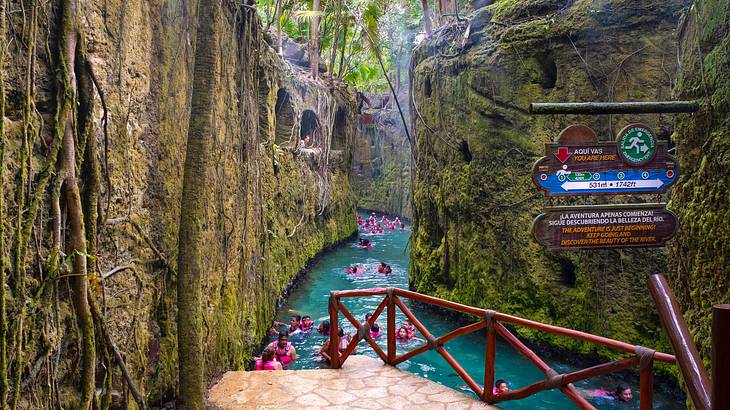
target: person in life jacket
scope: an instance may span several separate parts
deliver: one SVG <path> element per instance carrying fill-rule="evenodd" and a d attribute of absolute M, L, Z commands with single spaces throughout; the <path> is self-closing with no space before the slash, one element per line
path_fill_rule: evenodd
<path fill-rule="evenodd" d="M 590 398 L 606 400 L 611 401 L 630 402 L 633 398 L 631 388 L 626 384 L 620 383 L 613 392 L 601 389 L 594 390 L 589 393 Z"/>
<path fill-rule="evenodd" d="M 275 349 L 270 346 L 268 346 L 263 350 L 261 358 L 256 361 L 256 366 L 255 368 L 257 371 L 262 370 L 283 370 L 282 364 L 275 359 Z"/>
<path fill-rule="evenodd" d="M 374 339 L 380 338 L 382 335 L 382 333 L 378 324 L 379 323 L 375 323 L 371 325 L 370 330 L 370 337 Z"/>
<path fill-rule="evenodd" d="M 510 392 L 510 390 L 506 381 L 502 379 L 498 379 L 495 383 L 495 384 L 492 391 L 493 395 L 497 395 L 504 394 Z"/>
<path fill-rule="evenodd" d="M 351 341 L 351 336 L 349 333 L 345 335 L 343 328 L 340 327 L 338 332 L 339 340 L 339 345 L 338 349 L 340 353 L 344 353 L 347 348 L 347 347 Z M 353 350 L 353 355 L 355 352 L 355 350 Z"/>
<path fill-rule="evenodd" d="M 284 370 L 286 370 L 296 361 L 297 357 L 296 351 L 295 349 L 288 340 L 289 332 L 285 330 L 280 332 L 276 341 L 272 342 L 269 346 L 274 350 L 276 358 Z"/>
<path fill-rule="evenodd" d="M 288 326 L 289 333 L 293 333 L 297 331 L 301 330 L 301 323 L 302 317 L 299 315 L 292 315 L 290 319 L 290 325 L 282 322 L 274 321 L 272 326 L 273 334 L 278 335 L 279 331 L 275 328 L 283 326 Z"/>
<path fill-rule="evenodd" d="M 370 249 L 372 248 L 372 244 L 369 240 L 361 238 L 359 242 L 360 249 L 361 248 L 366 249 Z"/>
<path fill-rule="evenodd" d="M 386 268 L 388 265 L 381 261 L 380 265 L 377 268 L 377 272 L 380 273 L 385 273 L 386 269 Z"/>
<path fill-rule="evenodd" d="M 411 340 L 411 336 L 410 338 L 408 332 L 404 327 L 400 327 L 397 332 L 396 334 L 396 338 L 398 341 L 405 342 Z"/>
<path fill-rule="evenodd" d="M 411 320 L 405 319 L 402 324 L 402 328 L 405 328 L 408 333 L 409 337 L 411 338 L 414 336 L 415 332 L 415 331 L 414 327 L 410 321 Z"/>
<path fill-rule="evenodd" d="M 303 332 L 311 330 L 314 326 L 314 323 L 309 315 L 306 315 L 302 317 L 300 328 Z"/>

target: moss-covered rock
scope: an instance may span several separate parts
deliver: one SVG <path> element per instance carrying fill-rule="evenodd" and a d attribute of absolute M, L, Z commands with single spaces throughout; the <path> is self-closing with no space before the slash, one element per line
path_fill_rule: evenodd
<path fill-rule="evenodd" d="M 411 218 L 411 148 L 402 124 L 400 116 L 396 109 L 379 109 L 366 111 L 358 128 L 357 137 L 353 145 L 353 157 L 351 173 L 351 181 L 356 194 L 358 207 Z"/>
<path fill-rule="evenodd" d="M 530 102 L 640 101 L 669 99 L 675 71 L 675 28 L 682 1 L 597 1 L 501 0 L 473 12 L 470 22 L 443 28 L 415 50 L 412 73 L 415 108 L 426 122 L 416 121 L 417 161 L 414 188 L 414 231 L 412 241 L 410 278 L 413 289 L 453 300 L 668 351 L 645 283 L 648 275 L 667 270 L 664 250 L 602 251 L 566 253 L 544 251 L 530 234 L 531 222 L 543 206 L 564 204 L 657 201 L 657 196 L 638 198 L 545 199 L 531 182 L 531 164 L 544 153 L 544 143 L 553 141 L 563 127 L 580 121 L 597 130 L 600 140 L 609 140 L 627 123 L 637 121 L 649 123 L 664 140 L 671 134 L 671 116 L 530 116 L 527 111 Z M 522 329 L 521 335 L 583 352 L 616 356 L 605 349 Z"/>
<path fill-rule="evenodd" d="M 282 293 L 313 256 L 355 232 L 355 200 L 349 178 L 351 146 L 356 129 L 354 96 L 344 87 L 310 80 L 305 73 L 284 63 L 263 38 L 255 10 L 235 2 L 226 2 L 220 24 L 220 50 L 214 97 L 213 142 L 206 192 L 208 200 L 203 226 L 208 251 L 204 254 L 203 309 L 205 373 L 208 377 L 224 370 L 244 368 L 268 329 Z M 108 139 L 101 122 L 103 111 L 98 99 L 94 113 L 98 143 L 104 169 L 98 254 L 89 268 L 108 328 L 124 358 L 136 385 L 151 403 L 174 398 L 177 378 L 175 267 L 182 177 L 190 99 L 196 2 L 140 0 L 79 1 L 91 63 L 109 111 Z M 59 281 L 58 306 L 36 306 L 26 322 L 27 336 L 25 359 L 29 367 L 41 363 L 27 385 L 35 394 L 21 394 L 23 408 L 44 408 L 52 395 L 44 380 L 56 379 L 66 408 L 76 408 L 76 331 L 65 285 Z M 54 50 L 54 8 L 47 8 L 39 30 L 34 121 L 47 124 L 34 139 L 31 182 L 44 165 L 55 107 L 51 93 L 55 69 L 47 50 Z M 14 199 L 17 186 L 12 185 L 19 158 L 22 104 L 26 55 L 25 45 L 13 40 L 7 63 L 9 83 L 8 137 L 5 197 Z M 29 295 L 52 283 L 44 269 L 50 243 L 49 204 L 44 204 L 36 230 L 38 245 L 28 259 Z M 60 363 L 51 376 L 45 360 L 59 352 Z M 299 148 L 299 136 L 308 132 L 313 137 L 310 147 Z M 122 392 L 123 378 L 115 365 L 113 388 Z M 18 33 L 24 25 L 19 12 L 11 23 Z M 104 368 L 99 365 L 97 385 L 102 388 Z M 14 215 L 16 204 L 9 199 L 6 206 Z M 20 10 L 20 3 L 12 1 L 12 10 Z M 101 272 L 114 272 L 101 280 Z M 7 234 L 5 244 L 14 240 Z"/>
<path fill-rule="evenodd" d="M 699 0 L 693 2 L 680 24 L 679 58 L 680 68 L 675 93 L 676 99 L 698 99 L 701 103 L 701 110 L 696 114 L 679 116 L 675 122 L 674 137 L 683 175 L 672 193 L 670 207 L 679 217 L 679 228 L 677 237 L 670 247 L 669 281 L 683 311 L 685 318 L 703 357 L 709 366 L 711 310 L 713 304 L 730 303 L 730 196 L 730 69 L 730 4 L 726 1 Z"/>

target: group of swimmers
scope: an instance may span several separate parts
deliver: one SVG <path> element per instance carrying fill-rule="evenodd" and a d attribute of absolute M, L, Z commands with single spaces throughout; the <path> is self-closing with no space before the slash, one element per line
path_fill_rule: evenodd
<path fill-rule="evenodd" d="M 292 335 L 308 332 L 315 327 L 310 316 L 291 315 L 290 324 L 274 321 L 271 328 L 271 333 L 277 335 L 277 340 L 270 343 L 263 351 L 261 357 L 256 360 L 255 370 L 287 370 L 297 359 L 297 353 L 295 348 L 288 339 Z M 404 320 L 396 334 L 396 340 L 400 342 L 408 342 L 414 340 L 424 341 L 422 339 L 415 337 L 415 330 L 410 320 Z M 378 339 L 383 336 L 382 325 L 378 322 L 372 321 L 372 313 L 367 313 L 365 317 L 365 322 L 370 323 L 369 336 L 374 339 Z M 352 339 L 352 332 L 345 332 L 341 326 L 338 331 L 339 339 L 338 349 L 341 353 L 345 351 Z M 326 320 L 321 322 L 317 328 L 317 333 L 328 336 L 330 332 L 330 322 Z M 330 344 L 329 337 L 324 343 L 318 353 L 327 352 Z M 288 327 L 280 331 L 276 329 L 283 326 Z M 323 360 L 327 359 L 322 355 Z"/>
<path fill-rule="evenodd" d="M 277 340 L 266 346 L 260 358 L 256 362 L 255 370 L 286 370 L 298 359 L 296 350 L 289 340 L 289 335 L 301 332 L 308 332 L 315 327 L 310 316 L 291 315 L 290 324 L 275 321 L 272 326 L 272 332 L 279 326 L 287 326 L 287 329 L 277 332 Z M 589 398 L 598 401 L 603 400 L 625 402 L 630 402 L 633 397 L 631 388 L 627 384 L 621 383 L 612 391 L 600 389 L 581 392 Z M 396 332 L 396 338 L 397 342 L 424 341 L 415 336 L 415 329 L 411 321 L 406 318 Z M 382 326 L 379 322 L 372 321 L 372 313 L 366 313 L 365 322 L 370 324 L 369 336 L 374 340 L 383 337 Z M 352 332 L 345 332 L 343 328 L 339 327 L 338 332 L 339 340 L 338 349 L 341 354 L 346 350 L 352 339 Z M 498 395 L 510 392 L 508 384 L 504 379 L 498 379 L 495 383 L 492 390 L 493 395 Z M 330 322 L 326 320 L 321 322 L 317 328 L 319 334 L 329 336 L 330 331 Z M 328 337 L 318 351 L 323 361 L 328 359 L 321 354 L 329 351 L 330 341 Z M 467 386 L 462 386 L 462 390 L 468 390 Z"/>
<path fill-rule="evenodd" d="M 375 212 L 372 212 L 368 219 L 364 220 L 361 216 L 357 215 L 357 223 L 359 227 L 362 227 L 364 233 L 381 234 L 385 232 L 383 225 L 385 225 L 389 231 L 393 231 L 397 229 L 404 231 L 405 229 L 405 224 L 397 217 L 391 221 L 386 215 L 382 215 L 379 223 L 378 221 Z"/>
<path fill-rule="evenodd" d="M 386 275 L 392 275 L 393 271 L 390 265 L 383 263 L 385 262 L 380 262 L 380 263 L 375 270 L 379 273 Z M 354 264 L 344 269 L 346 273 L 351 275 L 364 273 L 366 269 L 362 267 L 361 268 L 358 264 Z"/>

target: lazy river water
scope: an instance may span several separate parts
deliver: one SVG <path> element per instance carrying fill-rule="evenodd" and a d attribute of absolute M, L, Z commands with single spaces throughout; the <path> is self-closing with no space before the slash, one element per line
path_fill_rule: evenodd
<path fill-rule="evenodd" d="M 408 254 L 406 250 L 410 226 L 404 231 L 393 231 L 378 235 L 362 235 L 373 243 L 373 248 L 368 250 L 360 249 L 355 239 L 322 256 L 282 306 L 277 317 L 278 321 L 288 323 L 291 314 L 310 315 L 317 326 L 322 320 L 329 320 L 327 305 L 330 290 L 338 290 L 393 286 L 408 289 Z M 542 373 L 498 337 L 496 352 L 495 379 L 506 379 L 512 390 L 543 379 Z M 477 382 L 483 380 L 484 371 L 485 339 L 483 331 L 457 338 L 445 344 L 446 348 Z M 398 367 L 452 388 L 458 389 L 466 385 L 437 352 L 429 351 L 402 363 Z M 318 356 L 315 352 L 327 338 L 313 330 L 301 336 L 290 338 L 300 357 L 291 369 L 310 369 L 327 367 L 318 361 Z M 554 410 L 575 408 L 571 401 L 556 390 L 539 393 L 526 399 L 498 404 L 502 409 L 549 409 Z M 462 325 L 455 323 L 453 318 L 433 309 L 429 309 L 402 299 L 433 335 L 440 336 Z M 362 322 L 366 313 L 374 311 L 383 297 L 343 298 L 343 304 Z M 622 409 L 639 408 L 638 380 L 628 380 L 634 393 L 633 403 L 593 402 L 600 409 Z M 682 400 L 669 397 L 654 389 L 654 407 L 664 409 L 684 409 Z M 614 388 L 619 381 L 613 376 L 577 383 L 576 387 L 580 389 Z M 576 369 L 571 364 L 562 361 L 546 360 L 558 373 Z M 386 311 L 377 320 L 383 327 L 383 335 L 377 342 L 387 352 L 387 338 L 385 334 Z M 377 273 L 376 266 L 381 260 L 393 267 L 393 275 L 387 276 Z M 378 358 L 375 352 L 362 340 L 358 345 L 357 353 Z M 366 272 L 356 275 L 347 275 L 343 269 L 353 264 L 366 267 Z M 423 342 L 413 341 L 398 344 L 398 354 L 405 353 Z M 355 333 L 354 327 L 340 313 L 340 325 L 348 332 Z M 397 308 L 396 324 L 398 328 L 405 317 Z"/>

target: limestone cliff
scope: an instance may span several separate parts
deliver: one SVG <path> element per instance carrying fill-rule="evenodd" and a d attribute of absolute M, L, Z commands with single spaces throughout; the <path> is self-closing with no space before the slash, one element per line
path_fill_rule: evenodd
<path fill-rule="evenodd" d="M 214 103 L 214 141 L 208 187 L 209 199 L 204 223 L 206 242 L 203 319 L 207 377 L 226 369 L 243 369 L 266 332 L 281 294 L 310 258 L 354 232 L 354 197 L 349 181 L 350 151 L 356 128 L 354 96 L 340 85 L 311 80 L 281 58 L 265 43 L 254 7 L 238 2 L 225 2 L 221 26 L 220 51 Z M 177 373 L 175 314 L 175 265 L 181 188 L 191 88 L 195 3 L 162 0 L 100 1 L 82 0 L 79 7 L 89 58 L 97 86 L 92 118 L 102 169 L 99 225 L 98 245 L 89 274 L 107 326 L 135 382 L 150 402 L 159 403 L 174 397 Z M 10 49 L 5 63 L 7 91 L 5 184 L 2 188 L 8 215 L 17 215 L 17 187 L 27 185 L 32 189 L 47 161 L 56 105 L 54 84 L 58 11 L 46 2 L 37 2 L 37 37 L 29 37 L 33 24 L 28 2 L 10 1 L 12 12 L 7 37 Z M 50 202 L 43 201 L 33 234 L 33 249 L 26 261 L 28 295 L 36 295 L 26 318 L 21 408 L 38 408 L 59 401 L 66 408 L 75 408 L 78 358 L 76 330 L 65 279 L 46 269 L 51 239 Z M 97 365 L 97 386 L 119 401 L 132 402 L 117 366 L 106 355 L 101 337 L 96 338 L 102 364 Z M 29 128 L 31 158 L 25 178 L 20 171 L 22 134 Z M 12 220 L 3 220 L 7 244 L 12 244 L 15 232 Z M 8 300 L 8 316 L 19 313 L 20 300 Z M 32 61 L 30 95 L 26 91 L 28 61 Z M 309 133 L 311 145 L 299 148 L 299 137 Z M 7 337 L 10 342 L 17 329 L 12 324 Z M 33 125 L 23 128 L 26 113 Z M 34 103 L 26 110 L 26 98 Z"/>
<path fill-rule="evenodd" d="M 563 127 L 580 121 L 597 130 L 600 140 L 612 140 L 623 125 L 636 121 L 648 123 L 664 139 L 670 138 L 671 116 L 566 116 L 532 117 L 526 111 L 531 102 L 670 100 L 676 65 L 675 29 L 683 1 L 578 0 L 574 1 L 538 0 L 523 1 L 499 0 L 474 11 L 466 22 L 452 24 L 438 31 L 415 50 L 411 76 L 414 99 L 411 110 L 416 126 L 417 165 L 414 187 L 414 231 L 412 241 L 411 285 L 414 289 L 472 305 L 481 306 L 537 320 L 667 350 L 646 285 L 648 275 L 666 270 L 664 250 L 604 251 L 572 253 L 546 252 L 531 238 L 530 224 L 543 206 L 580 203 L 637 202 L 639 198 L 545 199 L 531 183 L 531 165 L 544 151 L 544 143 L 553 141 Z M 611 355 L 608 351 L 555 338 L 549 341 L 583 351 Z M 546 336 L 521 329 L 522 336 L 538 339 Z M 645 201 L 654 202 L 662 198 L 644 196 Z"/>
<path fill-rule="evenodd" d="M 669 280 L 704 359 L 709 363 L 710 355 L 710 339 L 711 305 L 721 303 L 730 303 L 730 227 L 730 70 L 730 6 L 729 2 L 699 0 L 692 3 L 680 24 L 679 59 L 680 67 L 675 93 L 676 99 L 698 99 L 701 103 L 701 112 L 678 117 L 674 128 L 678 155 L 683 171 L 681 182 L 672 193 L 670 207 L 679 216 L 679 229 L 677 238 L 670 247 L 670 259 Z"/>
<path fill-rule="evenodd" d="M 396 108 L 384 108 L 382 109 L 367 110 L 361 115 L 356 139 L 353 145 L 353 153 L 351 177 L 353 187 L 358 199 L 358 207 L 396 215 L 406 218 L 411 218 L 411 148 L 403 128 L 403 123 Z"/>

